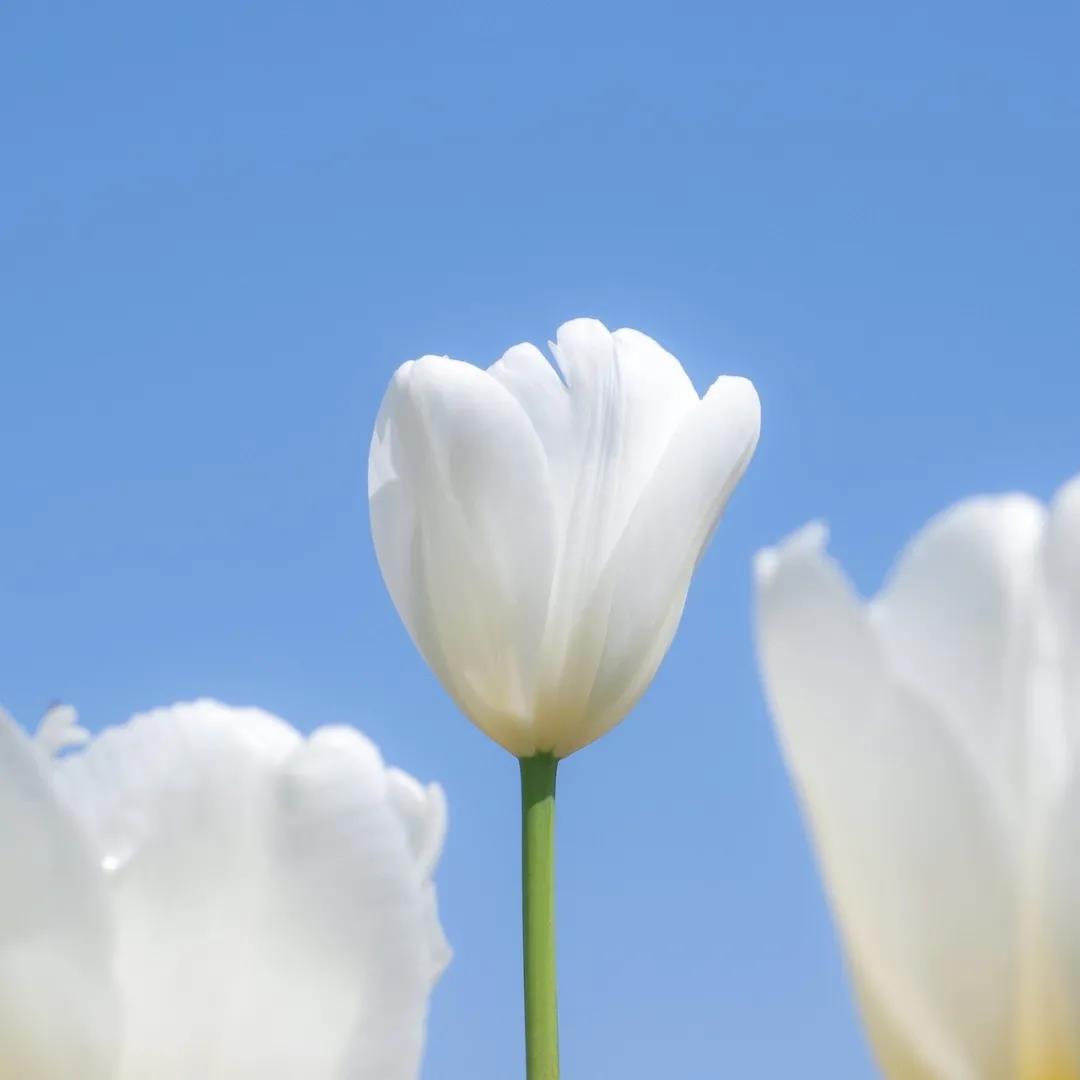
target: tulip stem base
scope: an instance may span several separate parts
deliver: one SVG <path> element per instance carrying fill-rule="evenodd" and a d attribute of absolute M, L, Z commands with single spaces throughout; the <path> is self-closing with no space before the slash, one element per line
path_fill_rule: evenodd
<path fill-rule="evenodd" d="M 520 760 L 522 804 L 522 891 L 525 1027 L 527 1080 L 557 1080 L 559 1071 L 555 930 L 554 849 L 555 804 L 557 760 L 552 754 L 541 754 Z"/>

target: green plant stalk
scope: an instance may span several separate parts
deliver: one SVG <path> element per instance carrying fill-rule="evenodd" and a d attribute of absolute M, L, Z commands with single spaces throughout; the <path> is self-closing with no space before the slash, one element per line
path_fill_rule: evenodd
<path fill-rule="evenodd" d="M 557 759 L 550 754 L 541 754 L 520 760 L 522 803 L 522 898 L 526 1061 L 528 1080 L 558 1080 L 559 1065 L 555 937 L 554 840 Z"/>

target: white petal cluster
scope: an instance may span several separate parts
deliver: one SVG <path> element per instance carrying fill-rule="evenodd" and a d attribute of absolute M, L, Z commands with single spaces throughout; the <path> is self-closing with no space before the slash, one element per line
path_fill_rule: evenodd
<path fill-rule="evenodd" d="M 89 741 L 69 708 L 51 710 L 33 741 L 0 712 L 0 1079 L 5 1080 L 297 1080 L 413 1080 L 418 1074 L 429 994 L 449 955 L 437 919 L 432 874 L 443 843 L 446 815 L 443 793 L 385 765 L 373 743 L 348 727 L 319 729 L 307 739 L 268 713 L 202 701 L 144 714 Z M 82 749 L 54 759 L 53 751 L 85 743 Z"/>
<path fill-rule="evenodd" d="M 811 526 L 758 558 L 759 647 L 767 689 L 789 765 L 799 786 L 863 1013 L 884 1072 L 892 1080 L 1077 1080 L 1080 1068 L 1080 477 L 1062 490 L 1049 508 L 1024 495 L 978 498 L 957 505 L 930 523 L 905 552 L 880 595 L 864 604 L 824 549 L 824 528 Z"/>
<path fill-rule="evenodd" d="M 550 751 L 562 758 L 604 734 L 625 716 L 651 681 L 678 626 L 693 570 L 757 444 L 760 407 L 753 385 L 743 378 L 720 377 L 701 399 L 678 361 L 651 339 L 632 329 L 610 333 L 599 321 L 580 319 L 561 326 L 552 349 L 559 371 L 533 345 L 516 345 L 488 369 L 431 355 L 403 365 L 394 376 L 378 418 L 370 453 L 369 490 L 373 537 L 381 569 L 397 609 L 419 650 L 465 714 L 490 736 L 519 757 Z"/>

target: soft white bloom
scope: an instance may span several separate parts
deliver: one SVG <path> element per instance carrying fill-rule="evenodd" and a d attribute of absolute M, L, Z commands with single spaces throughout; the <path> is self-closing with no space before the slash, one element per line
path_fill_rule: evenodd
<path fill-rule="evenodd" d="M 1080 477 L 1062 490 L 1049 509 L 1022 494 L 971 499 L 943 513 L 913 541 L 878 597 L 864 604 L 825 550 L 825 530 L 812 525 L 758 559 L 759 646 L 767 689 L 786 756 L 800 790 L 865 1021 L 884 1073 L 892 1080 L 1071 1080 L 1080 1077 Z"/>
<path fill-rule="evenodd" d="M 610 332 L 598 321 L 582 319 L 562 325 L 551 348 L 562 377 L 534 345 L 518 344 L 487 370 L 443 357 L 426 356 L 397 370 L 383 403 L 371 447 L 369 477 L 372 530 L 380 567 L 397 609 L 417 646 L 463 712 L 490 736 L 519 757 L 549 750 L 561 758 L 601 736 L 625 716 L 651 681 L 677 629 L 693 570 L 757 442 L 761 411 L 753 385 L 743 378 L 720 377 L 701 399 L 678 361 L 648 337 L 631 329 Z"/>
<path fill-rule="evenodd" d="M 418 1075 L 429 993 L 448 956 L 438 923 L 431 877 L 445 834 L 443 792 L 384 765 L 374 744 L 349 728 L 323 728 L 306 739 L 270 714 L 202 701 L 147 713 L 100 735 L 72 754 L 54 759 L 53 751 L 87 741 L 70 708 L 51 710 L 33 741 L 0 711 L 0 1079 L 12 1080 L 413 1080 Z"/>

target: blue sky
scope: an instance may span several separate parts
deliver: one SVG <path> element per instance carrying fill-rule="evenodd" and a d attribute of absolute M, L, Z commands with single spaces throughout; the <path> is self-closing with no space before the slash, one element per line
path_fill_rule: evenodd
<path fill-rule="evenodd" d="M 749 639 L 751 554 L 813 516 L 830 521 L 836 550 L 864 589 L 875 589 L 900 544 L 933 512 L 967 492 L 1022 488 L 1044 496 L 1080 468 L 1080 215 L 1080 71 L 1074 59 L 1080 21 L 1075 5 L 786 3 L 302 4 L 252 3 L 9 5 L 0 18 L 0 410 L 0 700 L 29 722 L 55 697 L 73 701 L 94 728 L 146 707 L 201 694 L 268 707 L 303 727 L 351 720 L 377 739 L 388 759 L 447 787 L 453 824 L 440 876 L 443 918 L 457 955 L 434 999 L 425 1080 L 501 1079 L 520 1073 L 516 764 L 461 719 L 415 653 L 384 591 L 367 535 L 366 448 L 382 390 L 397 363 L 429 351 L 488 363 L 517 340 L 545 341 L 561 321 L 584 313 L 649 332 L 682 359 L 701 390 L 721 371 L 751 376 L 764 402 L 762 445 L 697 576 L 681 631 L 652 689 L 621 729 L 564 765 L 560 779 L 561 994 L 565 1076 L 573 1078 L 872 1077 L 807 843 L 764 708 Z"/>

